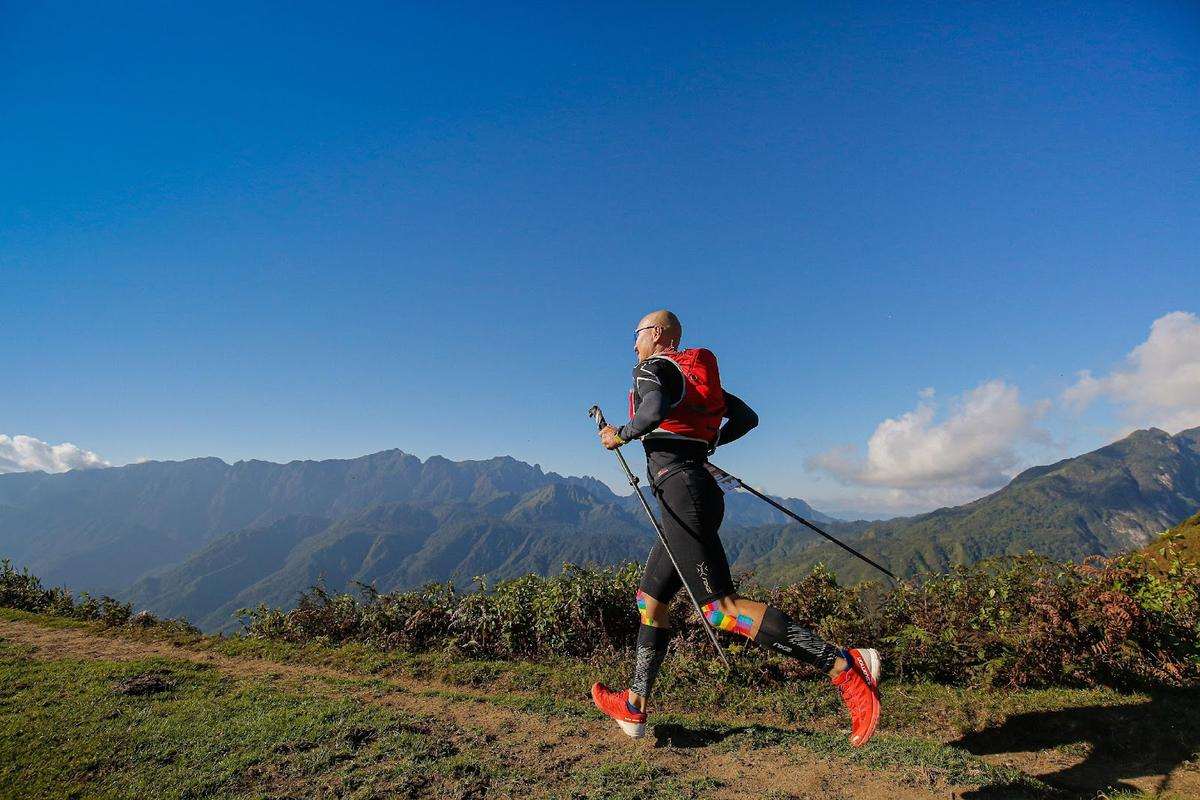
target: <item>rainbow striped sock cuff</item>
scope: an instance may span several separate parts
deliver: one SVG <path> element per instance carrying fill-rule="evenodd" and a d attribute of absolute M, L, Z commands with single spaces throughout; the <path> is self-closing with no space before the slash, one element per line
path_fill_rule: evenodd
<path fill-rule="evenodd" d="M 651 627 L 658 627 L 653 617 L 647 609 L 646 599 L 647 595 L 639 589 L 636 595 L 636 600 L 640 618 L 643 625 Z"/>
<path fill-rule="evenodd" d="M 713 627 L 726 631 L 749 637 L 754 624 L 754 618 L 741 614 L 734 616 L 729 615 L 720 610 L 719 601 L 713 601 L 703 607 L 704 616 Z"/>

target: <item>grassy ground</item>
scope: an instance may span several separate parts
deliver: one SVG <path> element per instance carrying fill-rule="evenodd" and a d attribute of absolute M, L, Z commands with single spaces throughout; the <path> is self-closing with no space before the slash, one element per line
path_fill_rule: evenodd
<path fill-rule="evenodd" d="M 351 700 L 281 691 L 269 680 L 234 680 L 205 665 L 157 658 L 124 662 L 33 659 L 28 648 L 0 644 L 0 796 L 29 798 L 414 797 L 535 796 L 543 779 L 535 763 L 515 763 L 493 745 L 495 740 L 481 730 L 462 729 L 434 715 L 400 713 Z M 691 798 L 698 783 L 668 775 L 635 760 L 617 761 L 604 768 L 579 773 L 577 796 L 600 798 L 611 774 L 622 774 L 627 797 Z M 126 695 L 119 690 L 123 680 L 151 675 L 164 680 L 171 688 L 146 695 Z"/>
<path fill-rule="evenodd" d="M 280 692 L 267 681 L 234 681 L 203 665 L 156 659 L 119 663 L 71 660 L 35 661 L 14 646 L 0 648 L 0 714 L 6 732 L 0 739 L 0 791 L 12 797 L 136 797 L 174 798 L 312 796 L 405 796 L 423 788 L 466 797 L 477 783 L 514 790 L 538 782 L 530 768 L 511 764 L 488 749 L 485 736 L 452 728 L 436 718 L 396 713 L 350 701 Z M 115 688 L 123 678 L 155 674 L 173 685 L 166 691 L 140 696 L 123 695 Z"/>
<path fill-rule="evenodd" d="M 498 696 L 512 692 L 527 694 L 530 687 L 537 687 L 540 695 L 575 702 L 596 679 L 618 685 L 627 678 L 630 665 L 624 653 L 587 662 L 562 659 L 537 662 L 483 661 L 458 658 L 442 653 L 382 653 L 357 644 L 334 647 L 263 640 L 160 633 L 154 629 L 115 632 L 98 625 L 0 608 L 0 619 L 35 620 L 41 625 L 87 630 L 101 636 L 120 636 L 149 642 L 167 642 L 193 651 L 217 653 L 228 657 L 332 668 L 352 675 L 414 678 L 471 689 L 487 688 Z M 1119 706 L 1148 701 L 1149 695 L 1102 689 L 1054 689 L 1013 692 L 974 690 L 928 683 L 884 685 L 890 688 L 886 728 L 920 736 L 950 739 L 1012 714 L 1060 710 L 1081 705 Z M 758 687 L 748 678 L 739 692 L 708 679 L 720 672 L 715 662 L 675 662 L 668 661 L 656 686 L 656 711 L 703 714 L 717 708 L 725 714 L 810 724 L 824 720 L 840 726 L 842 709 L 836 693 L 830 691 L 824 678 L 797 681 L 784 687 Z M 740 645 L 727 648 L 735 663 Z"/>
<path fill-rule="evenodd" d="M 116 630 L 0 609 L 7 642 L 0 642 L 0 797 L 498 797 L 645 798 L 821 796 L 820 783 L 854 777 L 866 797 L 1009 796 L 1156 796 L 1186 797 L 1200 782 L 1196 761 L 1200 709 L 1193 694 L 1123 694 L 1107 691 L 978 692 L 929 684 L 884 686 L 885 716 L 876 739 L 862 752 L 848 747 L 839 701 L 823 681 L 811 680 L 768 691 L 697 680 L 705 664 L 678 664 L 666 675 L 649 739 L 635 744 L 612 732 L 585 701 L 586 687 L 597 677 L 619 683 L 629 665 L 616 659 L 589 664 L 456 661 L 441 655 L 380 654 L 361 647 L 330 648 Z M 137 676 L 161 678 L 164 691 L 124 694 L 121 683 Z"/>

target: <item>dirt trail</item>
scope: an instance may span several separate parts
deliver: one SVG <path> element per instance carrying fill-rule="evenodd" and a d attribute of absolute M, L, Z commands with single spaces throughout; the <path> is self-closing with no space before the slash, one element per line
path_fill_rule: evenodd
<path fill-rule="evenodd" d="M 972 788 L 944 785 L 911 771 L 894 773 L 875 771 L 838 761 L 827 760 L 798 748 L 773 746 L 725 751 L 691 742 L 677 730 L 636 741 L 628 739 L 602 718 L 563 718 L 513 710 L 484 702 L 487 694 L 399 678 L 385 679 L 386 688 L 331 686 L 327 679 L 364 680 L 363 676 L 315 666 L 286 664 L 250 658 L 234 658 L 161 642 L 150 642 L 68 628 L 48 628 L 33 622 L 0 620 L 0 639 L 34 647 L 32 657 L 50 659 L 134 660 L 155 657 L 204 663 L 236 679 L 268 679 L 278 683 L 280 689 L 354 697 L 364 703 L 381 705 L 422 718 L 439 717 L 463 735 L 476 739 L 481 735 L 507 757 L 544 765 L 548 790 L 569 790 L 570 773 L 578 768 L 639 756 L 679 778 L 709 777 L 721 782 L 721 787 L 702 791 L 701 797 L 712 800 L 759 799 L 768 796 L 783 798 L 828 798 L 853 785 L 855 800 L 911 800 L 952 797 Z M 429 689 L 451 690 L 465 699 L 429 696 Z"/>

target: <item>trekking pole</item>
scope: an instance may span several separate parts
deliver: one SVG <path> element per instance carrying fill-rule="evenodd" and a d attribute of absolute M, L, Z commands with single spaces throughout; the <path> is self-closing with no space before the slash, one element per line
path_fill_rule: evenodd
<path fill-rule="evenodd" d="M 786 515 L 794 519 L 855 556 L 874 567 L 895 581 L 899 581 L 893 573 L 861 553 L 845 544 L 793 512 L 763 493 L 746 484 L 740 479 L 730 474 L 711 463 L 707 463 L 706 467 L 719 483 L 732 488 L 742 488 L 769 504 Z"/>
<path fill-rule="evenodd" d="M 653 513 L 639 487 L 639 479 L 633 474 L 619 449 L 613 451 L 617 456 L 629 483 L 634 489 L 637 496 L 656 531 L 659 541 L 681 579 L 682 584 L 699 616 L 702 624 L 726 669 L 730 669 L 730 665 L 712 629 L 707 623 L 704 613 L 687 583 L 669 546 L 660 523 Z M 594 404 L 587 413 L 597 421 L 598 430 L 603 430 L 607 425 L 601 409 Z"/>

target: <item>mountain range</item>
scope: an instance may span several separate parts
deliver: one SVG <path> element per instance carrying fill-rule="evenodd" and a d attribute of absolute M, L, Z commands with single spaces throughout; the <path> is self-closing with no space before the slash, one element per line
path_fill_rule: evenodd
<path fill-rule="evenodd" d="M 360 581 L 383 591 L 412 588 L 433 580 L 496 579 L 561 570 L 563 562 L 607 564 L 643 559 L 654 537 L 636 497 L 617 495 L 593 477 L 563 477 L 508 457 L 458 463 L 435 456 L 424 461 L 396 449 L 349 460 L 229 463 L 209 458 L 54 474 L 24 473 L 0 475 L 0 555 L 30 569 L 48 584 L 113 595 L 165 616 L 184 616 L 209 631 L 235 627 L 234 610 L 262 602 L 288 608 L 299 592 L 323 578 L 330 591 L 352 591 Z M 963 506 L 879 522 L 835 521 L 796 498 L 781 502 L 902 575 L 932 570 L 997 554 L 1033 551 L 1074 559 L 1136 547 L 1200 508 L 1200 428 L 1173 436 L 1151 428 L 1079 457 L 1025 471 L 1000 491 Z M 806 572 L 820 560 L 846 582 L 871 576 L 871 568 L 805 530 L 754 497 L 738 492 L 726 495 L 727 513 L 722 535 L 735 571 L 753 571 L 761 583 L 785 582 Z"/>
<path fill-rule="evenodd" d="M 606 563 L 643 559 L 654 536 L 635 496 L 619 496 L 595 478 L 563 477 L 508 457 L 458 462 L 435 456 L 423 461 L 397 449 L 349 460 L 227 463 L 215 458 L 134 464 L 123 467 L 52 474 L 37 472 L 0 475 L 0 555 L 30 569 L 49 584 L 128 599 L 162 614 L 185 616 L 214 628 L 232 620 L 226 609 L 266 601 L 288 606 L 300 590 L 324 575 L 331 589 L 353 588 L 355 581 L 372 581 L 383 591 L 452 577 L 465 582 L 478 575 L 500 578 L 560 570 L 564 561 Z M 731 526 L 781 523 L 786 517 L 751 497 L 729 497 L 728 516 Z M 798 514 L 828 520 L 801 500 L 782 500 Z"/>
<path fill-rule="evenodd" d="M 1154 428 L 1134 432 L 1117 442 L 1081 456 L 1025 470 L 999 491 L 964 505 L 870 524 L 828 524 L 827 529 L 900 576 L 945 569 L 949 564 L 970 563 L 990 556 L 1034 552 L 1060 559 L 1080 560 L 1089 555 L 1108 555 L 1137 548 L 1200 509 L 1200 427 L 1173 436 Z M 826 564 L 843 582 L 878 577 L 873 568 L 837 548 L 819 544 L 793 526 L 772 525 L 738 531 L 726 540 L 730 556 L 765 583 L 784 583 L 806 573 L 818 562 Z"/>

